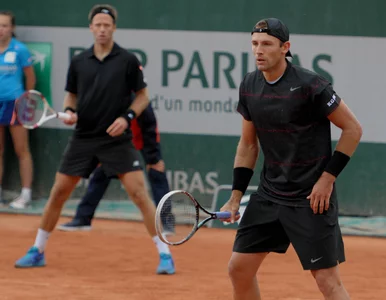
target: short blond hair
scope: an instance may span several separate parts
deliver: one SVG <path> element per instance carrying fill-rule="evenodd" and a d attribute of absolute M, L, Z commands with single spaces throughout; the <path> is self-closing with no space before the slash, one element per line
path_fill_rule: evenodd
<path fill-rule="evenodd" d="M 107 14 L 111 15 L 114 21 L 114 23 L 116 23 L 118 16 L 118 14 L 116 8 L 108 4 L 97 4 L 92 7 L 88 15 L 89 24 L 90 23 L 91 23 L 93 18 L 96 14 L 100 12 L 104 9 L 108 10 L 110 12 Z"/>

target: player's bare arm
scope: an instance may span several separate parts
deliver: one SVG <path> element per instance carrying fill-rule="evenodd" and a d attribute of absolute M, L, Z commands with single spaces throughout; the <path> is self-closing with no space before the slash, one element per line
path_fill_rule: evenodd
<path fill-rule="evenodd" d="M 144 88 L 136 92 L 136 96 L 129 109 L 133 110 L 135 112 L 136 116 L 138 116 L 146 109 L 149 104 L 148 88 Z"/>
<path fill-rule="evenodd" d="M 362 136 L 362 128 L 359 122 L 353 113 L 345 103 L 342 99 L 340 104 L 336 110 L 328 116 L 328 119 L 336 126 L 342 130 L 342 132 L 335 149 L 351 157 L 354 153 L 359 143 Z"/>
<path fill-rule="evenodd" d="M 76 108 L 77 98 L 76 94 L 68 92 L 67 92 L 64 98 L 63 109 L 63 111 L 70 115 L 71 117 L 71 119 L 67 120 L 63 120 L 63 124 L 64 123 L 67 125 L 73 125 L 77 122 L 78 118 L 76 112 Z"/>
<path fill-rule="evenodd" d="M 348 160 L 353 155 L 360 141 L 362 134 L 362 128 L 358 120 L 342 99 L 340 104 L 335 111 L 330 114 L 328 118 L 333 124 L 342 130 L 342 132 L 337 144 L 336 149 L 342 155 L 346 155 Z M 325 171 L 315 185 L 308 199 L 310 199 L 310 205 L 314 212 L 315 213 L 323 213 L 324 210 L 328 210 L 329 206 L 329 202 L 336 176 L 330 173 Z"/>
<path fill-rule="evenodd" d="M 23 72 L 25 77 L 25 86 L 26 90 L 31 90 L 35 88 L 36 80 L 35 72 L 34 71 L 33 66 L 30 66 L 23 68 Z"/>
<path fill-rule="evenodd" d="M 235 158 L 234 167 L 244 167 L 254 169 L 258 156 L 259 148 L 258 144 L 258 140 L 255 127 L 252 122 L 247 120 L 243 119 L 242 124 L 242 133 L 238 144 Z"/>
<path fill-rule="evenodd" d="M 256 130 L 252 122 L 247 120 L 243 119 L 242 124 L 242 133 L 237 147 L 234 165 L 234 168 L 244 168 L 252 170 L 254 169 L 257 161 L 259 150 L 258 138 L 257 137 Z M 236 213 L 239 209 L 240 202 L 243 195 L 242 191 L 233 188 L 232 192 L 231 197 L 227 203 L 221 208 L 221 211 L 229 211 L 233 214 L 230 219 L 225 221 L 232 222 L 237 221 L 240 217 L 240 215 L 236 215 Z"/>
<path fill-rule="evenodd" d="M 149 100 L 147 87 L 142 89 L 136 92 L 136 96 L 128 110 L 128 114 L 130 119 L 134 119 L 134 117 L 139 116 L 146 108 L 149 104 Z M 113 137 L 121 135 L 128 128 L 129 124 L 129 122 L 123 117 L 118 117 L 114 122 L 114 123 L 110 125 L 106 132 L 111 136 Z M 130 112 L 132 113 L 132 117 L 130 117 Z"/>

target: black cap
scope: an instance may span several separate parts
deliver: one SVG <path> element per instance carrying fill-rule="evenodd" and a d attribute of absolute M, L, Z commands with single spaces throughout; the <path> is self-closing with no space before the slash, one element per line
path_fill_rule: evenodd
<path fill-rule="evenodd" d="M 264 32 L 279 39 L 280 41 L 285 42 L 289 41 L 289 31 L 287 26 L 280 20 L 276 18 L 268 18 L 260 21 L 255 25 L 251 33 L 252 34 L 256 32 Z M 263 21 L 267 23 L 267 27 L 265 28 L 256 28 L 257 24 L 258 24 Z M 292 57 L 292 55 L 289 50 L 286 55 L 287 56 Z"/>

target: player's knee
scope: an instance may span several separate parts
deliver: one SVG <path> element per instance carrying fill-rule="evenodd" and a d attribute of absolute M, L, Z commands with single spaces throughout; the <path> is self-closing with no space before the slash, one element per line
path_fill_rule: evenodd
<path fill-rule="evenodd" d="M 52 205 L 62 205 L 68 198 L 72 192 L 75 186 L 78 179 L 77 178 L 69 179 L 64 179 L 59 175 L 57 174 L 55 182 L 51 190 L 50 197 L 51 206 Z"/>
<path fill-rule="evenodd" d="M 146 191 L 145 187 L 142 187 L 140 186 L 131 191 L 129 195 L 132 201 L 139 207 L 144 206 L 149 200 L 150 199 L 147 192 Z"/>
<path fill-rule="evenodd" d="M 239 260 L 231 258 L 228 264 L 228 273 L 230 278 L 234 284 L 246 283 L 248 278 L 248 271 L 247 273 L 245 269 L 249 267 L 239 261 Z"/>
<path fill-rule="evenodd" d="M 51 191 L 51 196 L 50 198 L 55 202 L 61 202 L 62 199 L 63 201 L 67 198 L 65 197 L 68 193 L 68 189 L 63 185 L 59 184 L 54 184 L 54 185 Z"/>
<path fill-rule="evenodd" d="M 331 269 L 321 269 L 323 270 L 312 271 L 312 273 L 315 279 L 319 289 L 325 297 L 326 296 L 333 294 L 335 290 L 340 288 L 342 284 L 342 283 L 339 276 Z"/>

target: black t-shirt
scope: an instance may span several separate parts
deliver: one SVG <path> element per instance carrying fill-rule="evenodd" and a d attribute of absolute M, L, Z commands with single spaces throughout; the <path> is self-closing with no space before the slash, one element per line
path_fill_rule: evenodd
<path fill-rule="evenodd" d="M 72 58 L 69 68 L 65 90 L 77 95 L 77 107 L 78 121 L 76 125 L 75 136 L 86 138 L 107 136 L 106 130 L 114 121 L 128 109 L 130 102 L 130 96 L 132 92 L 136 92 L 146 87 L 141 66 L 135 55 L 114 44 L 112 51 L 102 61 L 98 60 L 94 54 L 93 47 Z M 131 138 L 131 132 L 128 130 L 121 138 Z"/>
<path fill-rule="evenodd" d="M 265 199 L 282 204 L 290 205 L 309 206 L 309 202 L 306 198 L 311 192 L 314 185 L 321 175 L 332 155 L 330 122 L 327 117 L 338 107 L 341 100 L 332 87 L 330 83 L 317 74 L 287 62 L 287 69 L 281 78 L 273 84 L 268 83 L 261 72 L 257 70 L 247 74 L 241 83 L 238 110 L 246 120 L 252 121 L 256 129 L 257 134 L 264 157 L 264 162 L 259 187 L 257 193 Z M 330 200 L 334 201 L 336 195 L 335 188 Z"/>

